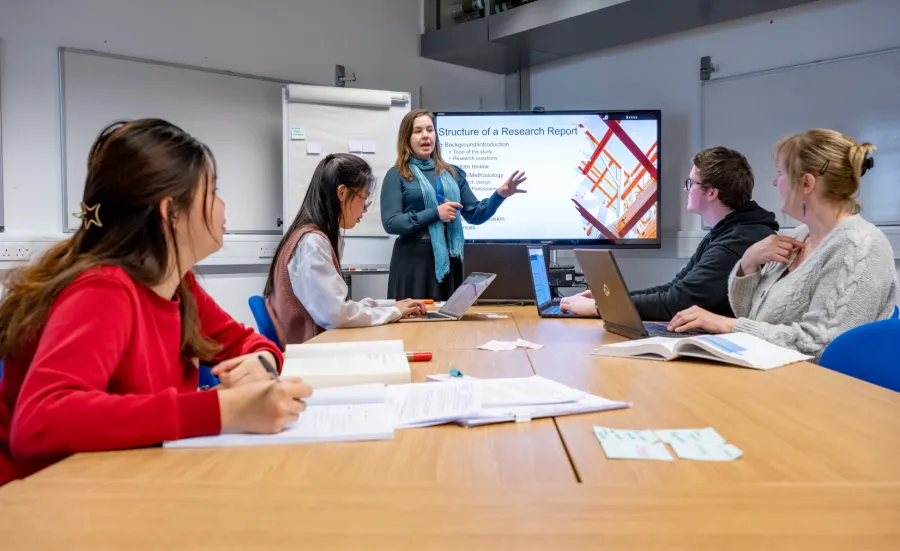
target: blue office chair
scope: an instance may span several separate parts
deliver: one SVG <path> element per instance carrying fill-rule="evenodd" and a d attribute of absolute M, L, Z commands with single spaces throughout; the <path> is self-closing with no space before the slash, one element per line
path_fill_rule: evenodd
<path fill-rule="evenodd" d="M 261 296 L 251 296 L 248 301 L 249 306 L 257 324 L 259 333 L 273 342 L 277 345 L 278 341 L 277 334 L 273 323 L 266 307 L 264 298 Z M 211 374 L 211 368 L 206 366 L 200 365 L 199 384 L 201 388 L 205 386 L 210 388 L 218 385 L 220 381 L 216 377 Z"/>
<path fill-rule="evenodd" d="M 248 303 L 257 325 L 259 333 L 264 336 L 277 345 L 280 345 L 275 327 L 266 307 L 265 300 L 262 296 L 255 295 L 249 298 Z"/>
<path fill-rule="evenodd" d="M 898 315 L 900 309 L 895 308 L 894 316 L 890 319 L 871 323 L 852 329 L 839 336 L 827 346 L 819 362 L 821 366 L 900 393 L 900 319 Z"/>
<path fill-rule="evenodd" d="M 201 365 L 199 368 L 199 376 L 198 387 L 202 389 L 203 387 L 210 388 L 217 386 L 220 382 L 217 377 L 211 374 L 211 368 L 207 366 Z"/>

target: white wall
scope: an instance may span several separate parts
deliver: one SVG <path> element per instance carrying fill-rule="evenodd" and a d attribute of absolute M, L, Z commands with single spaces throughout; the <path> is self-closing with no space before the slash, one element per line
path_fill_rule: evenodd
<path fill-rule="evenodd" d="M 116 0 L 3 0 L 0 9 L 0 97 L 2 113 L 3 192 L 6 234 L 0 236 L 3 241 L 27 240 L 39 235 L 50 239 L 62 237 L 59 137 L 59 93 L 57 47 L 68 46 L 272 77 L 311 84 L 333 85 L 335 64 L 344 64 L 348 73 L 355 72 L 358 81 L 348 86 L 412 92 L 417 107 L 420 86 L 428 109 L 504 109 L 504 77 L 419 58 L 422 0 Z M 230 303 L 233 315 L 245 315 L 245 297 L 234 301 L 232 295 L 257 287 L 259 277 L 237 274 L 215 276 L 212 288 L 218 300 Z M 368 243 L 349 244 L 348 253 L 369 248 Z M 249 248 L 238 240 L 225 246 Z"/>
<path fill-rule="evenodd" d="M 618 256 L 630 288 L 639 288 L 668 281 L 686 261 L 676 253 L 676 241 L 680 231 L 684 249 L 690 252 L 692 240 L 685 238 L 702 232 L 699 218 L 684 211 L 683 181 L 689 173 L 693 155 L 700 147 L 700 92 L 699 65 L 701 56 L 710 55 L 717 66 L 716 78 L 771 68 L 899 46 L 900 1 L 895 0 L 825 0 L 797 8 L 780 11 L 542 65 L 532 69 L 530 84 L 533 105 L 553 109 L 618 109 L 659 108 L 663 111 L 662 184 L 662 222 L 664 246 L 662 251 L 623 252 Z M 767 174 L 757 180 L 757 186 L 770 185 Z M 561 255 L 561 261 L 575 262 L 572 256 Z"/>

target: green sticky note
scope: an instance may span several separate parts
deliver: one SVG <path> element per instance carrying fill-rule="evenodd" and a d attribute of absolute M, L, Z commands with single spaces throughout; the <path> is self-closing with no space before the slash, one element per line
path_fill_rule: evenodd
<path fill-rule="evenodd" d="M 301 126 L 291 126 L 291 141 L 301 140 L 306 140 L 305 128 Z"/>

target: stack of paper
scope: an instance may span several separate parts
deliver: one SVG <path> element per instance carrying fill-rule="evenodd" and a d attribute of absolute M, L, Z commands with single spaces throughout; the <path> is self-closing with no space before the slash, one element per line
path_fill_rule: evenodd
<path fill-rule="evenodd" d="M 595 426 L 594 431 L 608 459 L 642 459 L 672 461 L 673 458 L 666 447 L 667 443 L 680 459 L 714 461 L 731 461 L 741 457 L 743 451 L 728 443 L 711 426 L 703 429 L 635 430 L 615 429 Z"/>
<path fill-rule="evenodd" d="M 393 414 L 397 428 L 410 428 L 450 423 L 475 414 L 481 406 L 476 385 L 472 382 L 465 381 L 461 382 L 449 382 L 437 384 L 419 383 L 393 386 L 388 388 L 387 403 Z"/>
<path fill-rule="evenodd" d="M 352 342 L 317 344 L 287 345 L 281 377 L 299 377 L 315 389 L 371 383 L 398 384 L 411 382 L 411 373 L 401 339 L 392 341 Z"/>
<path fill-rule="evenodd" d="M 183 439 L 164 443 L 164 447 L 172 448 L 240 446 L 311 443 L 318 442 L 392 439 L 394 434 L 394 421 L 390 411 L 384 403 L 322 406 L 310 406 L 300 416 L 298 420 L 280 433 L 266 434 L 226 433 L 220 435 Z"/>
<path fill-rule="evenodd" d="M 360 440 L 391 439 L 396 428 L 410 428 L 449 423 L 456 423 L 468 427 L 510 421 L 526 421 L 536 418 L 631 407 L 629 403 L 610 401 L 538 376 L 523 378 L 481 379 L 470 377 L 427 383 L 412 383 L 388 386 L 380 383 L 315 389 L 311 397 L 304 400 L 308 407 L 295 422 L 280 433 L 268 435 L 232 433 L 174 441 L 163 443 L 166 448 L 195 447 L 238 446 Z"/>
<path fill-rule="evenodd" d="M 481 379 L 476 381 L 480 388 L 482 407 L 477 414 L 458 421 L 462 426 L 471 427 L 494 423 L 513 421 L 521 422 L 533 419 L 610 410 L 631 407 L 630 403 L 613 401 L 581 391 L 560 383 L 536 375 L 525 378 Z"/>

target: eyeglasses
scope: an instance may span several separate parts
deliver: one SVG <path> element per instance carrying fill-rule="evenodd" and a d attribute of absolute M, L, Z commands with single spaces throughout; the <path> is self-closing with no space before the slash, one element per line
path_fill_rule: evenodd
<path fill-rule="evenodd" d="M 697 185 L 701 186 L 704 185 L 700 182 L 693 181 L 692 179 L 688 178 L 687 178 L 684 183 L 684 190 L 688 193 L 693 185 Z"/>
<path fill-rule="evenodd" d="M 374 201 L 374 195 L 370 189 L 366 197 L 364 197 L 355 191 L 351 187 L 350 191 L 359 198 L 364 200 L 364 212 L 368 210 L 371 206 Z"/>

